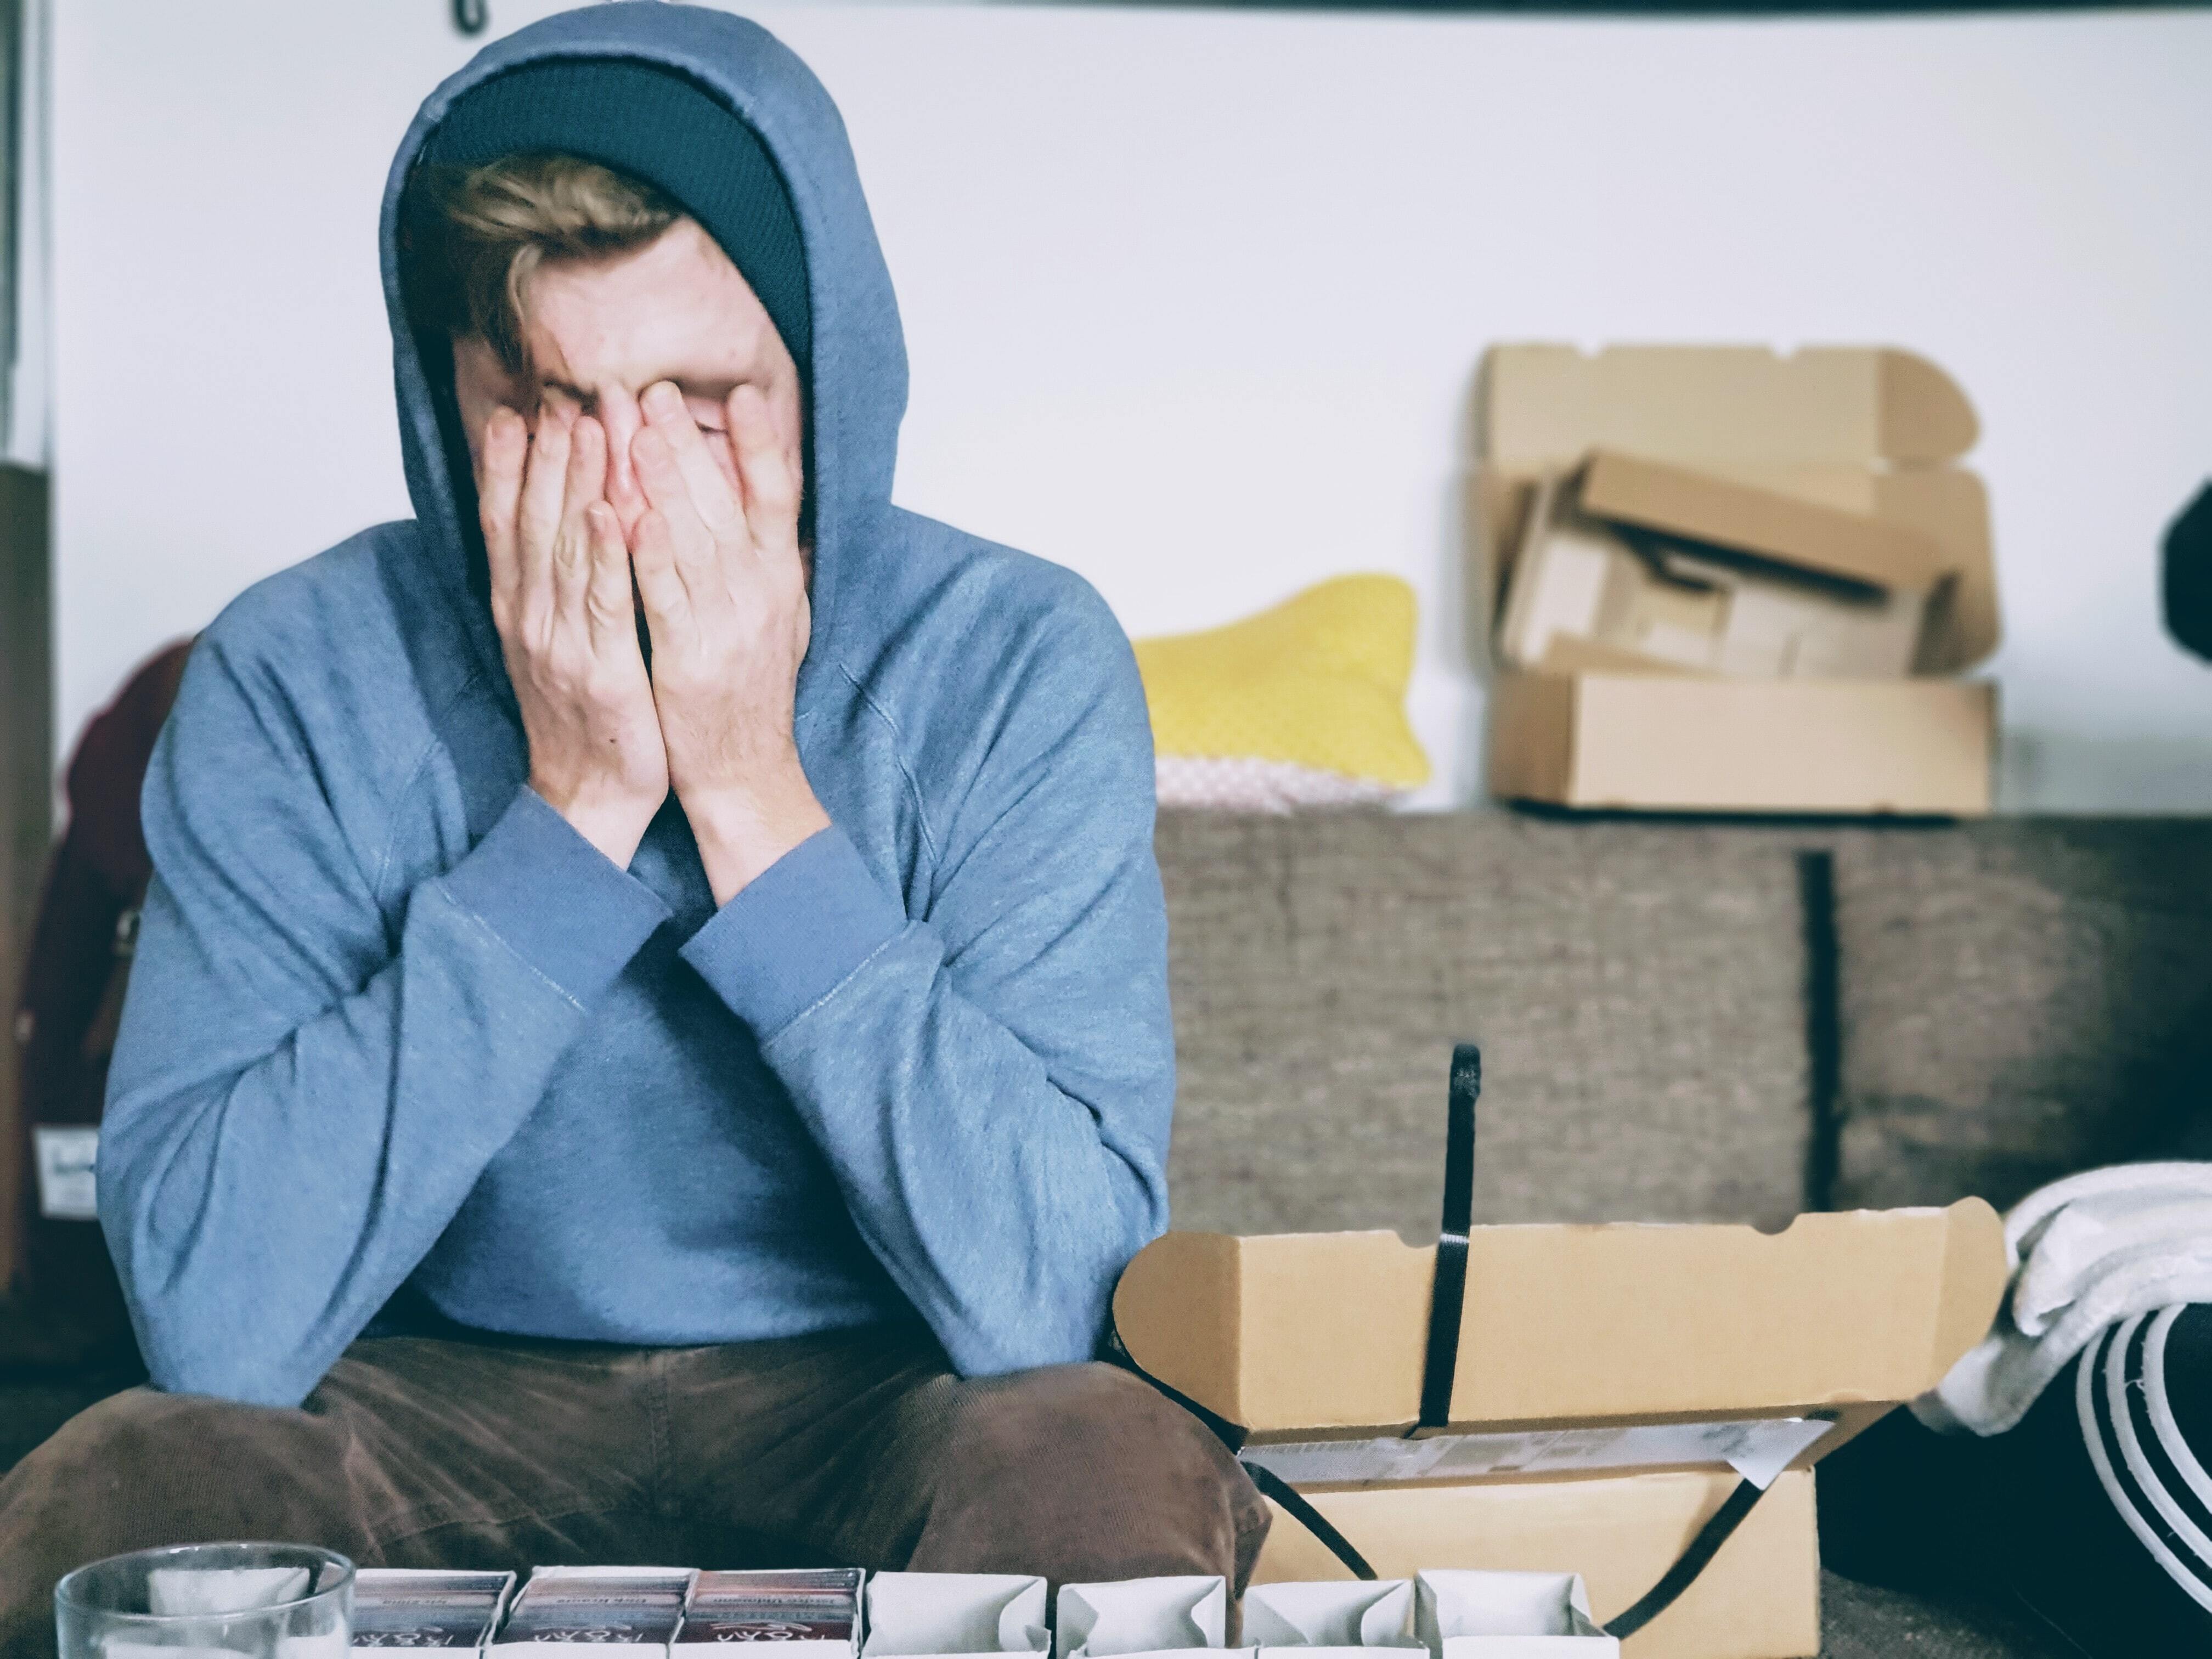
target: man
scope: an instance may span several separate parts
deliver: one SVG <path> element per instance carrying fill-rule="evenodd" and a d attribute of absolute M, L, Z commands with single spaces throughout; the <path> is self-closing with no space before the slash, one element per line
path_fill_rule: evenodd
<path fill-rule="evenodd" d="M 103 1217 L 155 1384 L 87 1412 L 0 1484 L 0 1631 L 12 1651 L 43 1645 L 53 1578 L 86 1558 L 185 1538 L 280 1536 L 331 1545 L 368 1564 L 829 1563 L 1095 1576 L 1249 1571 L 1266 1508 L 1206 1431 L 1128 1374 L 1092 1363 L 1118 1269 L 1161 1226 L 1172 1068 L 1146 711 L 1127 645 L 1097 598 L 1069 574 L 898 511 L 888 501 L 906 374 L 892 294 L 836 111 L 803 66 L 755 26 L 704 9 L 624 3 L 565 13 L 489 49 L 426 103 L 392 166 L 382 234 L 413 521 L 374 529 L 249 592 L 198 647 L 144 795 L 155 873 L 113 1072 L 100 1173 Z"/>

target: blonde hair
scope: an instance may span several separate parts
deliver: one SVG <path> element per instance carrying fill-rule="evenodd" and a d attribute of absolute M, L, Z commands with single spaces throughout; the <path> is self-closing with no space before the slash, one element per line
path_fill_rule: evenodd
<path fill-rule="evenodd" d="M 402 288 L 410 320 L 416 328 L 485 339 L 511 374 L 526 373 L 521 313 L 522 289 L 532 274 L 547 260 L 598 258 L 643 246 L 658 237 L 684 210 L 664 191 L 603 165 L 560 153 L 506 156 L 474 167 L 427 167 L 410 182 L 402 239 Z"/>

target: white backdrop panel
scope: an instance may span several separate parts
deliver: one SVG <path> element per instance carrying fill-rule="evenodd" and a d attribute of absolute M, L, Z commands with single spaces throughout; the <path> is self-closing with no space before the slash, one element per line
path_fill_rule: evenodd
<path fill-rule="evenodd" d="M 1424 599 L 1415 721 L 1439 767 L 1429 804 L 1468 800 L 1479 779 L 1481 690 L 1467 652 L 1461 502 L 1473 368 L 1486 343 L 1525 338 L 1903 343 L 1932 356 L 1977 398 L 2008 611 L 2006 801 L 2022 809 L 2212 809 L 2212 679 L 2161 637 L 2155 604 L 2157 538 L 2212 466 L 2212 14 L 1825 21 L 1627 21 L 825 5 L 757 12 L 817 69 L 846 112 L 906 314 L 915 384 L 898 481 L 902 502 L 1075 566 L 1100 586 L 1133 633 L 1207 626 L 1348 568 L 1398 571 Z M 407 506 L 399 470 L 373 235 L 386 160 L 420 96 L 467 55 L 441 0 L 73 0 L 58 9 L 55 69 L 58 719 L 65 738 L 149 649 L 204 623 L 241 586 Z M 495 26 L 511 28 L 555 7 L 494 0 Z"/>

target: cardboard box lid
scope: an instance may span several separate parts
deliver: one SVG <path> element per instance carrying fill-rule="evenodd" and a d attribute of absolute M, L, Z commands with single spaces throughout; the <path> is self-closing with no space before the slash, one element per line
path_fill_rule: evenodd
<path fill-rule="evenodd" d="M 1525 510 L 1528 486 L 1601 449 L 1689 467 L 1760 489 L 1880 519 L 1923 535 L 1941 548 L 1944 571 L 1917 668 L 1923 674 L 1952 674 L 1981 661 L 1995 650 L 2002 635 L 1985 490 L 1973 472 L 1951 463 L 1973 446 L 1979 425 L 1964 392 L 1931 362 L 1893 348 L 1810 347 L 1785 356 L 1763 346 L 1612 346 L 1590 354 L 1568 344 L 1496 345 L 1486 354 L 1478 390 L 1476 515 L 1500 582 L 1512 560 L 1511 530 Z"/>
<path fill-rule="evenodd" d="M 1948 562 L 1936 539 L 1914 527 L 1671 463 L 1601 449 L 1592 453 L 1581 476 L 1577 502 L 1592 517 L 1641 526 L 1770 560 L 1826 576 L 1890 591 L 1927 592 L 1943 577 Z"/>
<path fill-rule="evenodd" d="M 2001 1222 L 1986 1203 L 1969 1198 L 1944 1209 L 1805 1214 L 1778 1235 L 1733 1225 L 1522 1225 L 1474 1228 L 1451 1411 L 1453 1428 L 1797 1413 L 1911 1398 L 1933 1385 L 1989 1328 L 2008 1279 Z M 1417 1420 L 1435 1250 L 1380 1232 L 1246 1237 L 1172 1231 L 1146 1247 L 1124 1272 L 1113 1304 L 1119 1333 L 1133 1359 L 1157 1377 L 1262 1438 L 1337 1430 L 1401 1431 Z"/>
<path fill-rule="evenodd" d="M 1486 456 L 1509 469 L 1543 471 L 1570 465 L 1593 447 L 1688 462 L 1724 457 L 1745 463 L 1931 464 L 1961 457 L 1978 439 L 1978 419 L 1962 390 L 1936 365 L 1916 354 L 1890 348 L 1820 347 L 1784 356 L 1759 346 L 1613 346 L 1591 355 L 1565 344 L 1514 344 L 1491 349 L 1483 397 L 1481 436 Z"/>

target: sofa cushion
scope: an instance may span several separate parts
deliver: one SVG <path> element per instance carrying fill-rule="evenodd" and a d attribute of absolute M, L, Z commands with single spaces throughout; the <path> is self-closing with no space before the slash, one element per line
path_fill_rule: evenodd
<path fill-rule="evenodd" d="M 1745 829 L 1553 821 L 1500 813 L 1231 817 L 1164 813 L 1157 840 L 1168 896 L 1180 1090 L 1170 1183 L 1176 1226 L 1247 1232 L 1394 1227 L 1410 1237 L 1434 1237 L 1439 1205 L 1446 1075 L 1455 1041 L 1482 1042 L 1487 1073 L 1478 1143 L 1477 1214 L 1480 1220 L 1740 1219 L 1778 1224 L 1802 1208 L 1808 1134 L 1803 929 L 1793 842 L 1786 835 Z"/>
<path fill-rule="evenodd" d="M 1942 1203 L 1972 1192 L 2005 1206 L 2049 1179 L 2096 1164 L 2203 1148 L 2189 1141 L 2206 1126 L 2206 1062 L 2212 1058 L 2212 822 L 2044 819 L 1848 833 L 1835 838 L 1836 918 L 1840 988 L 1840 1148 L 1836 1199 L 1842 1206 Z"/>

